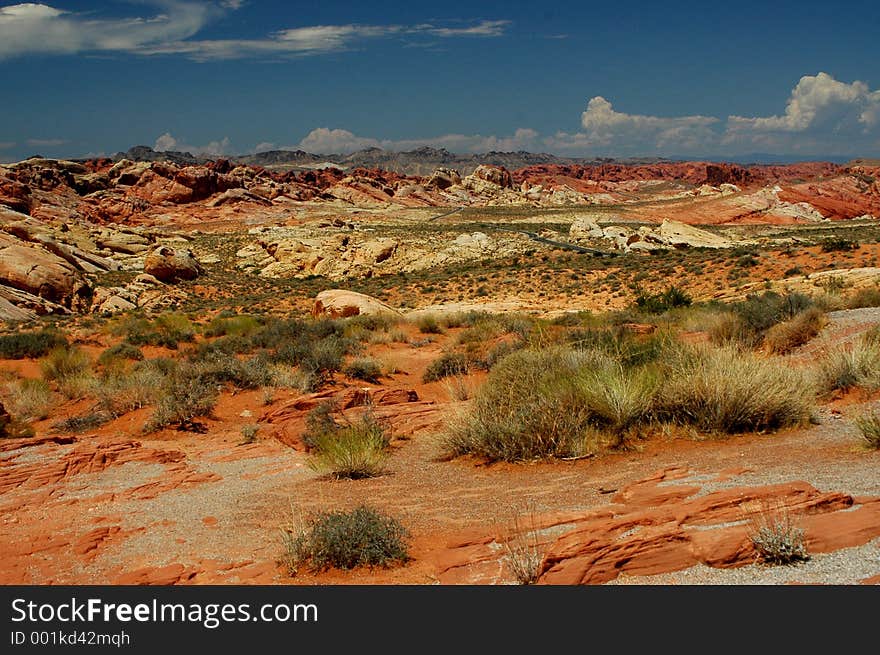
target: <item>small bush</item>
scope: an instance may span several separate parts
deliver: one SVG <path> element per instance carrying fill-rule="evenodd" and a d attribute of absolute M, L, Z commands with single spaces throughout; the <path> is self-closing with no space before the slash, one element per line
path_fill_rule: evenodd
<path fill-rule="evenodd" d="M 156 403 L 163 393 L 167 377 L 153 366 L 141 366 L 130 369 L 111 369 L 101 376 L 96 385 L 95 393 L 100 409 L 113 417 L 121 416 L 127 413 Z"/>
<path fill-rule="evenodd" d="M 407 541 L 410 534 L 397 519 L 383 514 L 374 508 L 362 505 L 352 510 L 322 512 L 300 529 L 282 531 L 286 562 L 290 571 L 295 572 L 299 566 L 307 565 L 316 570 L 325 570 L 332 567 L 347 570 L 365 566 L 372 567 L 387 567 L 395 563 L 403 563 L 409 559 Z"/>
<path fill-rule="evenodd" d="M 664 374 L 664 383 L 657 394 L 655 411 L 661 419 L 694 426 L 711 432 L 728 433 L 768 430 L 804 423 L 810 418 L 815 391 L 812 383 L 802 372 L 759 357 L 751 353 L 729 346 L 721 348 L 706 348 L 684 351 Z"/>
<path fill-rule="evenodd" d="M 64 335 L 52 329 L 33 332 L 24 332 L 0 335 L 0 359 L 13 359 L 36 358 L 45 356 L 53 349 L 66 346 L 68 342 Z"/>
<path fill-rule="evenodd" d="M 843 347 L 826 352 L 819 360 L 817 367 L 817 375 L 819 391 L 826 394 L 836 390 L 845 391 L 854 387 L 859 387 L 871 390 L 880 389 L 880 343 L 874 342 L 869 335 L 865 335 L 849 348 Z"/>
<path fill-rule="evenodd" d="M 880 413 L 872 412 L 856 417 L 855 423 L 867 447 L 875 450 L 880 449 Z"/>
<path fill-rule="evenodd" d="M 145 345 L 162 346 L 176 350 L 181 342 L 192 342 L 195 337 L 195 328 L 185 315 L 176 313 L 166 313 L 158 316 L 151 320 L 141 316 L 130 316 L 122 320 L 111 329 L 114 334 L 125 336 L 126 341 L 137 346 Z"/>
<path fill-rule="evenodd" d="M 801 312 L 791 319 L 777 324 L 768 329 L 764 337 L 764 343 L 771 354 L 785 354 L 806 343 L 817 336 L 826 322 L 825 314 L 816 306 Z"/>
<path fill-rule="evenodd" d="M 657 314 L 662 313 L 674 308 L 690 306 L 692 303 L 692 298 L 683 290 L 675 286 L 670 286 L 665 291 L 655 294 L 651 294 L 644 292 L 640 292 L 636 297 L 635 302 L 635 306 L 642 311 L 653 314 Z"/>
<path fill-rule="evenodd" d="M 217 386 L 186 370 L 178 371 L 167 380 L 166 385 L 152 415 L 143 429 L 147 433 L 175 425 L 179 430 L 204 431 L 203 426 L 195 420 L 200 417 L 207 417 L 211 415 L 218 399 Z"/>
<path fill-rule="evenodd" d="M 796 526 L 789 512 L 784 509 L 762 509 L 751 517 L 749 523 L 749 536 L 756 553 L 758 561 L 772 565 L 787 565 L 810 560 L 807 548 L 803 529 Z"/>
<path fill-rule="evenodd" d="M 82 432 L 100 427 L 114 418 L 109 413 L 101 411 L 91 411 L 85 414 L 70 417 L 52 424 L 51 429 L 56 432 L 69 433 L 75 433 Z"/>
<path fill-rule="evenodd" d="M 378 476 L 382 473 L 382 465 L 387 455 L 387 450 L 390 440 L 390 435 L 380 423 L 368 412 L 357 422 L 339 425 L 334 429 L 329 429 L 311 437 L 312 447 L 312 455 L 308 461 L 309 468 L 319 473 L 331 473 L 335 478 L 359 479 Z"/>
<path fill-rule="evenodd" d="M 220 337 L 229 335 L 236 336 L 247 336 L 253 334 L 263 325 L 259 318 L 247 314 L 229 317 L 219 316 L 211 320 L 204 330 L 205 337 Z"/>
<path fill-rule="evenodd" d="M 69 348 L 65 346 L 59 346 L 54 348 L 39 362 L 43 377 L 47 380 L 63 381 L 76 376 L 80 376 L 91 369 L 91 360 L 86 352 L 75 346 Z"/>
<path fill-rule="evenodd" d="M 839 237 L 829 237 L 821 241 L 821 248 L 822 252 L 846 252 L 858 249 L 859 245 L 857 242 Z"/>
<path fill-rule="evenodd" d="M 459 353 L 447 353 L 442 355 L 428 366 L 423 375 L 422 380 L 425 383 L 437 381 L 446 377 L 463 375 L 467 374 L 469 368 L 469 364 L 466 356 Z"/>
<path fill-rule="evenodd" d="M 420 332 L 426 334 L 440 334 L 443 332 L 443 328 L 437 316 L 433 314 L 423 314 L 416 319 L 416 324 Z"/>
<path fill-rule="evenodd" d="M 16 383 L 9 383 L 6 388 L 7 393 L 4 399 L 4 403 L 7 410 L 11 415 L 23 421 L 43 420 L 48 417 L 56 402 L 56 398 L 46 381 L 39 379 L 23 379 Z"/>
<path fill-rule="evenodd" d="M 581 371 L 590 370 L 597 361 L 596 355 L 562 348 L 554 348 L 541 351 L 525 350 L 509 355 L 492 370 L 483 386 L 479 389 L 467 411 L 450 421 L 443 437 L 443 447 L 452 456 L 471 453 L 492 461 L 518 461 L 551 457 L 564 457 L 581 454 L 589 437 L 593 436 L 593 416 L 583 397 L 579 383 Z"/>
<path fill-rule="evenodd" d="M 861 288 L 846 300 L 846 308 L 853 309 L 868 307 L 880 307 L 880 286 L 874 286 Z"/>
<path fill-rule="evenodd" d="M 343 370 L 346 375 L 352 378 L 366 381 L 377 385 L 382 372 L 381 364 L 372 358 L 358 358 L 349 363 Z"/>
<path fill-rule="evenodd" d="M 750 348 L 758 347 L 763 341 L 766 332 L 776 324 L 792 319 L 799 314 L 809 309 L 814 305 L 814 301 L 807 296 L 796 293 L 781 295 L 774 292 L 766 292 L 761 295 L 754 295 L 741 302 L 730 305 L 728 312 L 710 329 L 710 341 L 719 345 L 734 343 Z"/>
<path fill-rule="evenodd" d="M 121 359 L 125 360 L 140 361 L 144 359 L 142 351 L 136 346 L 127 342 L 122 342 L 109 348 L 102 352 L 98 359 L 98 363 L 103 366 L 108 366 L 113 364 L 117 360 Z"/>
<path fill-rule="evenodd" d="M 241 427 L 242 440 L 241 444 L 250 444 L 255 442 L 260 428 L 259 424 L 246 424 Z"/>

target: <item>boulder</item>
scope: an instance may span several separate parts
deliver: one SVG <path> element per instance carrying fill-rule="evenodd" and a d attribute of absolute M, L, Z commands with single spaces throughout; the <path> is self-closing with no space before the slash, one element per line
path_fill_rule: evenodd
<path fill-rule="evenodd" d="M 444 190 L 452 186 L 461 184 L 461 177 L 457 170 L 446 168 L 437 168 L 423 185 L 427 188 L 432 189 Z"/>
<path fill-rule="evenodd" d="M 689 225 L 668 219 L 663 221 L 658 232 L 660 238 L 663 242 L 676 248 L 692 247 L 715 248 L 730 248 L 737 244 L 731 240 L 708 231 Z"/>
<path fill-rule="evenodd" d="M 569 238 L 574 239 L 599 238 L 603 237 L 603 229 L 598 225 L 596 217 L 592 216 L 582 216 L 575 219 L 569 230 Z"/>
<path fill-rule="evenodd" d="M 400 316 L 399 312 L 376 298 L 356 292 L 342 289 L 329 289 L 317 294 L 312 311 L 313 317 L 320 317 L 324 316 L 334 318 L 347 317 L 359 315 L 390 314 Z"/>
<path fill-rule="evenodd" d="M 494 184 L 502 188 L 513 188 L 512 178 L 510 172 L 503 167 L 481 164 L 472 172 L 472 177 Z"/>
<path fill-rule="evenodd" d="M 147 253 L 144 262 L 144 272 L 153 276 L 160 281 L 170 283 L 180 280 L 194 280 L 204 271 L 191 249 L 175 248 L 168 246 L 161 246 Z"/>
<path fill-rule="evenodd" d="M 23 291 L 43 299 L 71 308 L 80 304 L 80 300 L 90 295 L 90 288 L 73 265 L 64 259 L 37 245 L 26 244 L 10 235 L 0 234 L 0 283 Z"/>

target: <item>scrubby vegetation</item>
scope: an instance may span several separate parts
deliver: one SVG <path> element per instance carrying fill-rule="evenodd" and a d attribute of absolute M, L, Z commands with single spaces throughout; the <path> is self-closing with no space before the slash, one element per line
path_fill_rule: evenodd
<path fill-rule="evenodd" d="M 667 345 L 646 360 L 627 360 L 606 349 L 561 347 L 523 351 L 509 355 L 491 372 L 485 384 L 476 393 L 472 408 L 452 422 L 445 435 L 445 447 L 452 456 L 471 453 L 493 460 L 514 461 L 548 457 L 572 457 L 603 447 L 618 447 L 655 422 L 677 423 L 716 433 L 733 433 L 755 430 L 771 430 L 808 421 L 813 404 L 814 390 L 808 375 L 780 366 L 732 346 L 699 348 Z"/>
<path fill-rule="evenodd" d="M 282 531 L 282 539 L 285 552 L 283 559 L 291 573 L 296 573 L 301 566 L 306 565 L 315 570 L 324 570 L 329 568 L 352 569 L 359 567 L 386 567 L 409 560 L 408 545 L 409 532 L 398 520 L 364 504 L 348 511 L 342 510 L 322 512 L 303 525 L 292 526 Z"/>
<path fill-rule="evenodd" d="M 64 335 L 53 329 L 46 329 L 32 332 L 22 332 L 0 335 L 0 359 L 12 359 L 35 358 L 43 357 L 55 348 L 66 346 L 68 342 Z"/>
<path fill-rule="evenodd" d="M 387 428 L 368 411 L 355 421 L 349 421 L 343 417 L 341 422 L 337 422 L 332 415 L 332 405 L 328 404 L 309 417 L 307 442 L 311 450 L 308 466 L 320 474 L 328 473 L 337 478 L 358 479 L 373 477 L 381 474 L 391 436 Z"/>

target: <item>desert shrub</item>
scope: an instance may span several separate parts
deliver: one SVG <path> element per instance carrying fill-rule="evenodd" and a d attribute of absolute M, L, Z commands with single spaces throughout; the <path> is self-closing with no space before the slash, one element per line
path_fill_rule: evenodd
<path fill-rule="evenodd" d="M 443 332 L 443 328 L 438 317 L 433 314 L 422 314 L 416 318 L 415 322 L 418 329 L 421 333 L 430 334 L 439 334 Z"/>
<path fill-rule="evenodd" d="M 875 285 L 870 287 L 866 287 L 859 289 L 846 300 L 846 308 L 853 309 L 868 307 L 880 307 L 880 286 Z"/>
<path fill-rule="evenodd" d="M 577 382 L 584 405 L 588 408 L 592 424 L 610 434 L 613 438 L 612 446 L 621 446 L 629 430 L 648 420 L 653 406 L 653 400 L 659 384 L 659 380 L 653 368 L 626 369 L 617 362 L 609 362 L 605 365 L 582 371 Z"/>
<path fill-rule="evenodd" d="M 409 534 L 405 527 L 396 519 L 368 506 L 362 505 L 352 510 L 325 511 L 319 514 L 302 527 L 282 531 L 286 562 L 290 571 L 295 572 L 299 566 L 307 565 L 316 570 L 325 570 L 329 568 L 352 569 L 359 567 L 386 567 L 396 563 L 403 563 L 409 559 L 407 542 Z"/>
<path fill-rule="evenodd" d="M 318 438 L 328 434 L 334 434 L 341 429 L 342 425 L 334 419 L 333 414 L 338 411 L 338 405 L 332 400 L 326 400 L 319 403 L 311 410 L 306 414 L 306 428 L 302 436 L 303 443 L 310 449 L 314 449 Z"/>
<path fill-rule="evenodd" d="M 209 342 L 203 342 L 188 350 L 187 357 L 191 360 L 195 361 L 208 358 L 217 355 L 221 355 L 228 356 L 238 354 L 250 353 L 253 349 L 253 344 L 249 338 L 239 335 L 228 335 L 220 337 Z"/>
<path fill-rule="evenodd" d="M 0 335 L 0 359 L 12 359 L 37 358 L 45 356 L 53 349 L 66 346 L 68 342 L 64 335 L 53 329 L 47 329 L 33 332 L 22 332 Z"/>
<path fill-rule="evenodd" d="M 869 412 L 861 415 L 855 418 L 855 423 L 866 446 L 875 450 L 880 449 L 880 414 L 873 412 Z"/>
<path fill-rule="evenodd" d="M 109 422 L 113 418 L 109 413 L 99 410 L 94 410 L 80 415 L 72 416 L 52 424 L 51 429 L 56 432 L 69 433 L 77 433 L 97 428 Z"/>
<path fill-rule="evenodd" d="M 262 324 L 261 320 L 257 317 L 245 314 L 232 316 L 218 316 L 211 320 L 205 328 L 203 332 L 206 337 L 241 336 L 247 336 L 258 330 Z"/>
<path fill-rule="evenodd" d="M 664 383 L 657 393 L 655 410 L 659 418 L 676 423 L 691 425 L 708 431 L 723 433 L 769 430 L 799 424 L 808 420 L 812 411 L 815 392 L 812 382 L 804 373 L 731 346 L 717 348 L 698 348 L 683 350 L 664 372 Z"/>
<path fill-rule="evenodd" d="M 527 520 L 518 514 L 514 516 L 511 526 L 503 537 L 504 561 L 517 583 L 524 585 L 534 584 L 538 579 L 543 558 L 543 549 L 540 543 L 536 519 L 533 511 L 527 514 Z"/>
<path fill-rule="evenodd" d="M 748 529 L 751 542 L 755 550 L 758 561 L 772 565 L 787 565 L 810 560 L 806 544 L 804 530 L 796 526 L 790 512 L 784 508 L 765 508 L 756 512 L 750 517 Z"/>
<path fill-rule="evenodd" d="M 496 365 L 505 357 L 510 354 L 526 347 L 526 343 L 521 340 L 516 340 L 512 341 L 502 341 L 496 344 L 487 350 L 484 360 L 486 370 L 490 370 Z"/>
<path fill-rule="evenodd" d="M 310 437 L 312 452 L 307 464 L 318 473 L 329 473 L 337 478 L 358 479 L 378 476 L 382 471 L 382 465 L 387 455 L 387 448 L 390 441 L 390 435 L 383 425 L 368 412 L 355 422 L 336 423 L 332 428 L 328 422 L 323 430 Z"/>
<path fill-rule="evenodd" d="M 208 382 L 182 365 L 176 369 L 172 375 L 168 377 L 152 415 L 143 428 L 148 433 L 171 426 L 175 426 L 182 430 L 203 431 L 202 427 L 195 419 L 210 416 L 218 400 L 218 390 L 216 384 Z"/>
<path fill-rule="evenodd" d="M 273 380 L 268 358 L 262 355 L 257 355 L 245 360 L 241 360 L 234 356 L 215 352 L 206 355 L 184 369 L 189 376 L 196 377 L 207 384 L 218 385 L 230 384 L 236 389 L 254 389 L 271 384 Z"/>
<path fill-rule="evenodd" d="M 192 342 L 195 337 L 195 328 L 185 315 L 171 312 L 158 315 L 152 319 L 141 316 L 129 316 L 121 320 L 110 329 L 113 334 L 124 336 L 126 341 L 137 346 L 145 345 L 162 346 L 176 350 L 181 342 Z"/>
<path fill-rule="evenodd" d="M 635 299 L 635 306 L 642 311 L 653 314 L 659 314 L 674 308 L 690 306 L 692 303 L 692 298 L 683 290 L 673 285 L 669 287 L 663 292 L 655 294 L 651 294 L 643 291 L 638 294 Z"/>
<path fill-rule="evenodd" d="M 880 388 L 880 342 L 873 341 L 867 333 L 850 347 L 842 347 L 825 352 L 820 358 L 817 365 L 817 374 L 819 391 L 823 393 L 829 393 L 836 390 L 847 390 L 854 387 L 860 387 L 872 390 Z"/>
<path fill-rule="evenodd" d="M 246 424 L 241 427 L 242 444 L 249 444 L 255 442 L 260 428 L 259 424 Z"/>
<path fill-rule="evenodd" d="M 821 241 L 821 248 L 822 252 L 848 252 L 856 249 L 860 246 L 857 242 L 840 237 L 829 237 Z"/>
<path fill-rule="evenodd" d="M 644 365 L 657 360 L 673 340 L 667 332 L 659 332 L 646 336 L 636 335 L 621 326 L 614 326 L 610 328 L 593 328 L 582 330 L 573 330 L 565 337 L 568 343 L 579 350 L 601 352 L 628 368 Z"/>
<path fill-rule="evenodd" d="M 377 384 L 382 373 L 382 368 L 379 362 L 371 358 L 356 358 L 343 368 L 343 372 L 348 376 L 352 378 L 366 381 L 375 384 Z"/>
<path fill-rule="evenodd" d="M 582 453 L 586 437 L 593 435 L 593 414 L 585 403 L 580 382 L 580 374 L 597 363 L 595 354 L 559 348 L 537 351 L 525 350 L 514 353 L 503 359 L 491 372 L 474 397 L 471 407 L 449 423 L 443 437 L 443 448 L 452 456 L 472 453 L 490 460 L 518 461 L 550 457 L 564 457 Z"/>
<path fill-rule="evenodd" d="M 764 336 L 764 343 L 770 352 L 776 354 L 784 354 L 808 342 L 819 334 L 826 321 L 825 314 L 817 307 L 812 307 L 801 312 L 789 320 L 774 325 L 768 329 Z"/>
<path fill-rule="evenodd" d="M 401 322 L 401 318 L 394 314 L 384 312 L 384 313 L 361 315 L 357 315 L 347 319 L 348 326 L 354 326 L 362 329 L 368 332 L 382 331 L 386 333 Z"/>
<path fill-rule="evenodd" d="M 144 359 L 143 352 L 136 346 L 130 343 L 123 341 L 103 351 L 98 359 L 98 363 L 103 366 L 112 365 L 117 359 L 139 361 Z"/>
<path fill-rule="evenodd" d="M 68 347 L 63 346 L 54 347 L 39 363 L 43 377 L 47 380 L 54 380 L 60 382 L 82 375 L 91 370 L 92 362 L 87 353 L 77 346 Z"/>
<path fill-rule="evenodd" d="M 4 404 L 8 412 L 13 416 L 23 421 L 41 420 L 47 418 L 56 401 L 55 396 L 46 381 L 39 379 L 23 379 L 17 382 L 11 382 L 6 385 L 6 393 L 4 399 Z"/>
<path fill-rule="evenodd" d="M 767 331 L 778 323 L 789 320 L 813 306 L 814 302 L 807 296 L 797 293 L 783 295 L 768 291 L 761 295 L 752 295 L 745 300 L 731 305 L 726 313 L 710 329 L 710 340 L 716 344 L 735 343 L 751 348 L 759 346 L 762 342 Z"/>
<path fill-rule="evenodd" d="M 166 383 L 166 376 L 154 367 L 148 366 L 133 367 L 129 370 L 124 368 L 111 368 L 100 377 L 96 385 L 95 394 L 100 409 L 112 417 L 117 417 L 138 409 L 154 404 L 161 397 Z"/>
<path fill-rule="evenodd" d="M 449 376 L 465 375 L 470 367 L 466 356 L 460 353 L 445 353 L 431 363 L 426 369 L 422 378 L 423 382 L 427 383 L 439 380 Z"/>

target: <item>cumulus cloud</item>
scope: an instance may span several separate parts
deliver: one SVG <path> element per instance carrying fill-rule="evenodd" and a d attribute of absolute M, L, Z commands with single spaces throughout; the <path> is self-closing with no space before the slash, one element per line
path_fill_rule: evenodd
<path fill-rule="evenodd" d="M 201 0 L 151 0 L 159 12 L 152 16 L 127 18 L 95 18 L 88 14 L 64 11 L 45 4 L 25 3 L 0 8 L 0 59 L 30 54 L 72 54 L 84 52 L 119 52 L 142 55 L 183 55 L 197 61 L 272 55 L 312 55 L 345 50 L 362 41 L 396 37 L 432 37 L 436 38 L 495 37 L 503 35 L 510 23 L 504 20 L 486 20 L 449 27 L 429 23 L 414 25 L 374 25 L 352 24 L 308 26 L 285 28 L 258 39 L 191 39 L 213 19 L 244 6 L 242 0 L 226 0 L 218 3 Z"/>
<path fill-rule="evenodd" d="M 880 137 L 880 90 L 871 91 L 867 84 L 858 80 L 851 83 L 840 82 L 827 73 L 821 72 L 814 76 L 803 76 L 791 92 L 783 114 L 763 117 L 729 116 L 722 143 L 731 146 L 759 146 L 765 148 L 788 148 L 792 151 L 858 152 L 865 142 Z"/>
<path fill-rule="evenodd" d="M 393 151 L 407 151 L 423 146 L 447 149 L 457 153 L 470 153 L 496 151 L 509 151 L 527 149 L 535 144 L 539 135 L 536 131 L 528 128 L 517 129 L 512 136 L 450 134 L 420 139 L 386 140 L 359 136 L 345 129 L 332 129 L 323 127 L 312 130 L 296 147 L 314 153 L 329 154 L 333 153 L 346 154 L 369 147 L 375 147 Z"/>
<path fill-rule="evenodd" d="M 761 117 L 728 116 L 725 121 L 715 117 L 698 115 L 674 117 L 631 114 L 618 111 L 602 96 L 592 97 L 581 117 L 582 130 L 575 133 L 559 132 L 542 140 L 549 150 L 562 153 L 616 155 L 660 154 L 717 154 L 734 155 L 755 152 L 810 155 L 838 155 L 863 154 L 865 146 L 875 150 L 880 142 L 880 92 L 860 81 L 843 82 L 824 72 L 802 77 L 791 92 L 783 114 Z"/>
<path fill-rule="evenodd" d="M 201 146 L 191 145 L 177 139 L 168 132 L 166 132 L 157 138 L 153 148 L 155 151 L 162 152 L 167 151 L 188 152 L 195 155 L 222 155 L 229 156 L 235 154 L 232 149 L 230 140 L 227 136 L 220 140 L 211 141 L 207 144 Z"/>
<path fill-rule="evenodd" d="M 602 96 L 596 96 L 591 99 L 581 117 L 581 125 L 585 131 L 572 134 L 561 132 L 544 140 L 545 144 L 551 148 L 564 151 L 584 151 L 651 152 L 673 148 L 695 148 L 709 140 L 715 140 L 714 126 L 720 122 L 718 118 L 700 115 L 677 117 L 662 117 L 627 113 L 616 111 L 611 103 Z"/>

